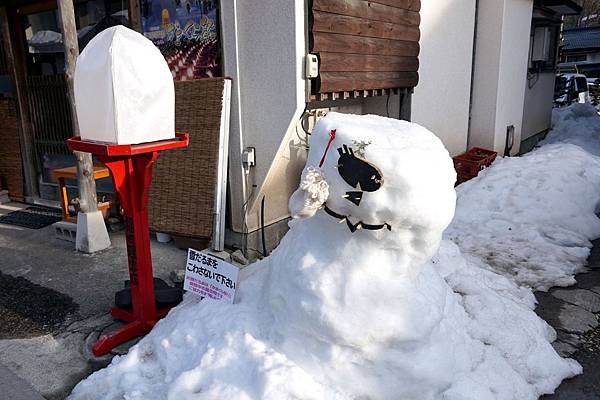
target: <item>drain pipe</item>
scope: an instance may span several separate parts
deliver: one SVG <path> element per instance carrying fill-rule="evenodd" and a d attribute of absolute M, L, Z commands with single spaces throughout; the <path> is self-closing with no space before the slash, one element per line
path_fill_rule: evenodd
<path fill-rule="evenodd" d="M 477 33 L 478 27 L 478 22 L 479 0 L 475 0 L 474 28 L 473 37 L 472 62 L 471 60 L 471 81 L 469 103 L 468 125 L 467 130 L 467 141 L 466 145 L 468 150 L 470 142 L 471 132 L 471 124 L 473 103 L 474 89 L 475 64 L 476 58 Z"/>

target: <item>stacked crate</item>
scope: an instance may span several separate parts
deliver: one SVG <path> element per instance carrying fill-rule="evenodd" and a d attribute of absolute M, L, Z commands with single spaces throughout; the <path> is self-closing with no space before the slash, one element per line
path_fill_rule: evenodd
<path fill-rule="evenodd" d="M 497 157 L 497 152 L 481 148 L 475 147 L 466 152 L 453 158 L 455 169 L 457 173 L 457 185 L 460 184 L 477 176 L 480 171 L 490 166 Z"/>

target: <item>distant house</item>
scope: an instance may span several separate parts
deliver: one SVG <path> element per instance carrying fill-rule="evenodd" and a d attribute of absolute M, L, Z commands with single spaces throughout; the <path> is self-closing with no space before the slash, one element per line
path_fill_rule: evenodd
<path fill-rule="evenodd" d="M 600 26 L 593 26 L 591 27 L 577 28 L 564 31 L 562 45 L 560 53 L 560 62 L 558 66 L 561 71 L 565 71 L 572 72 L 576 71 L 590 77 L 600 78 Z"/>
<path fill-rule="evenodd" d="M 453 155 L 475 146 L 492 149 L 502 154 L 508 152 L 512 155 L 529 150 L 550 129 L 559 38 L 563 15 L 579 14 L 581 7 L 571 0 L 447 0 L 444 5 L 434 1 L 423 1 L 421 27 L 420 80 L 412 99 L 412 120 L 430 129 L 438 135 Z"/>

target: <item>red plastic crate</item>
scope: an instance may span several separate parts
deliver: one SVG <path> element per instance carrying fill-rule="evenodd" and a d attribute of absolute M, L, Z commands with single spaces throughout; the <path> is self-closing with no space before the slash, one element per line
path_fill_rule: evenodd
<path fill-rule="evenodd" d="M 497 156 L 497 152 L 491 150 L 475 147 L 466 152 L 453 158 L 454 166 L 458 176 L 458 184 L 473 178 L 482 170 L 491 165 Z"/>

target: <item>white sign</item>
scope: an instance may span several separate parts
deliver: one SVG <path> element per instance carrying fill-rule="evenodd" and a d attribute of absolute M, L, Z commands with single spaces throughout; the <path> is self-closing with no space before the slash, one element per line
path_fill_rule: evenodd
<path fill-rule="evenodd" d="M 237 285 L 239 269 L 235 266 L 211 255 L 189 248 L 185 274 L 184 287 L 185 290 L 201 296 L 233 303 Z"/>

